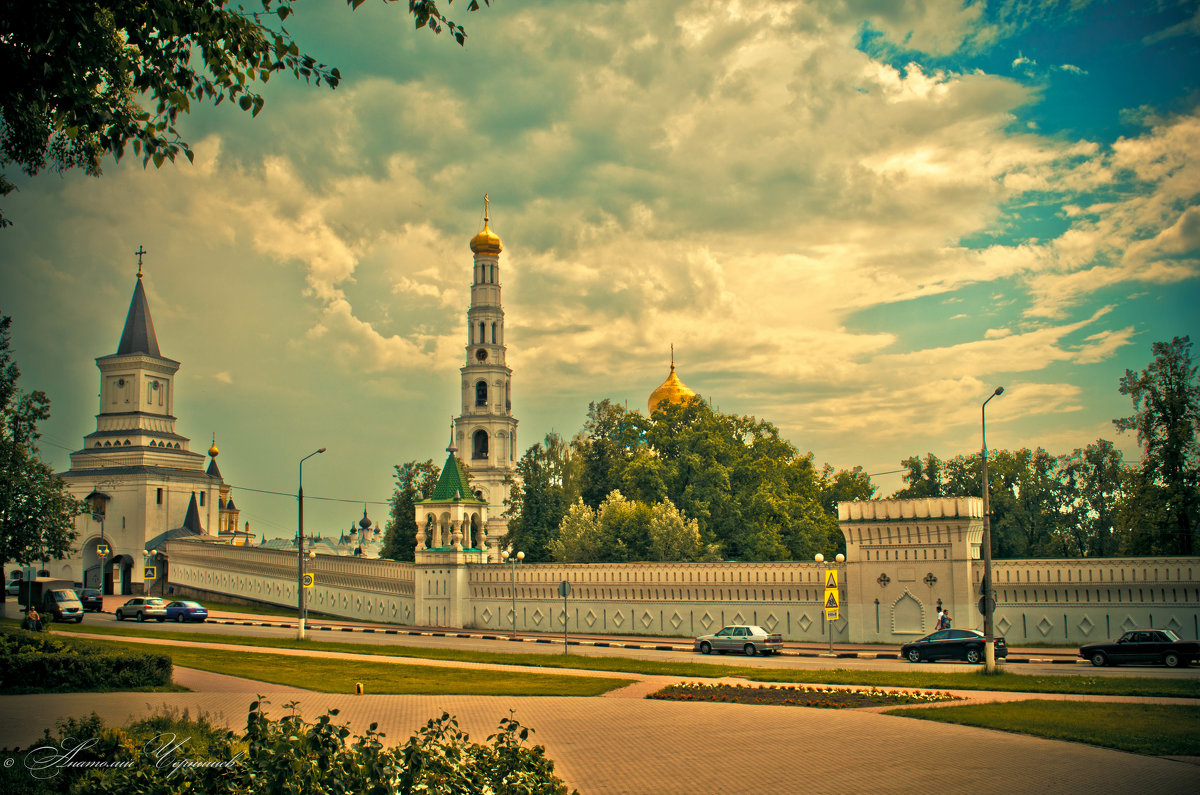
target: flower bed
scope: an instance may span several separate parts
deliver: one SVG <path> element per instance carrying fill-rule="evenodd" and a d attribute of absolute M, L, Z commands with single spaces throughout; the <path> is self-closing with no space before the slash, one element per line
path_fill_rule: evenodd
<path fill-rule="evenodd" d="M 924 704 L 963 699 L 947 692 L 912 690 L 885 690 L 877 688 L 839 689 L 825 687 L 764 685 L 750 686 L 724 684 L 678 683 L 664 688 L 646 697 L 650 699 L 683 701 L 718 702 L 823 708 L 851 708 Z"/>

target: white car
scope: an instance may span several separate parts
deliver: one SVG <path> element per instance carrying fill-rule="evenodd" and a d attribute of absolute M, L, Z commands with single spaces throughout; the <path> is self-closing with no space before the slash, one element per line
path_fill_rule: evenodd
<path fill-rule="evenodd" d="M 731 625 L 723 628 L 716 633 L 696 638 L 693 649 L 707 655 L 713 650 L 722 653 L 729 651 L 740 652 L 750 656 L 760 653 L 766 655 L 781 652 L 783 647 L 782 636 L 777 633 L 770 633 L 757 625 Z"/>

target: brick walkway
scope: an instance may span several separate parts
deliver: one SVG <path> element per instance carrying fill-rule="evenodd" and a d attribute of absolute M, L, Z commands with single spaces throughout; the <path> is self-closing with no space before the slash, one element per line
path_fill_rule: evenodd
<path fill-rule="evenodd" d="M 28 743 L 59 717 L 96 712 L 109 721 L 121 723 L 164 707 L 199 714 L 235 729 L 243 729 L 249 704 L 259 692 L 267 697 L 277 715 L 285 702 L 296 700 L 309 721 L 335 707 L 356 733 L 375 721 L 396 742 L 445 711 L 453 714 L 476 742 L 483 742 L 511 712 L 523 725 L 534 728 L 533 741 L 546 747 L 559 775 L 585 795 L 710 791 L 720 793 L 790 793 L 817 788 L 840 792 L 905 792 L 954 789 L 981 793 L 1135 791 L 1193 793 L 1200 789 L 1200 765 L 981 729 L 905 719 L 869 710 L 823 710 L 712 703 L 687 703 L 644 700 L 644 695 L 677 678 L 650 677 L 601 698 L 355 695 L 317 693 L 177 667 L 175 679 L 195 692 L 158 694 L 132 693 L 0 696 L 0 747 Z M 972 694 L 971 700 L 1029 698 L 1029 694 Z M 506 666 L 490 666 L 502 677 Z M 413 660 L 425 666 L 437 661 Z"/>

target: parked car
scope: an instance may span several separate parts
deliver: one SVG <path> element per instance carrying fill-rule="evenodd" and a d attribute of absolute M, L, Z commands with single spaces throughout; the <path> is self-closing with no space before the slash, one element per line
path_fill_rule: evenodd
<path fill-rule="evenodd" d="M 973 664 L 983 662 L 985 655 L 985 637 L 981 631 L 968 629 L 951 629 L 936 631 L 918 640 L 905 644 L 901 648 L 901 655 L 911 662 L 944 659 L 962 660 Z M 994 643 L 996 660 L 1007 657 L 1008 651 L 1004 638 L 997 636 Z"/>
<path fill-rule="evenodd" d="M 1200 659 L 1200 643 L 1182 640 L 1170 629 L 1138 629 L 1125 632 L 1117 641 L 1084 645 L 1079 650 L 1080 656 L 1091 661 L 1096 667 L 1128 663 L 1160 663 L 1173 668 L 1187 665 Z"/>
<path fill-rule="evenodd" d="M 694 650 L 706 655 L 715 650 L 719 653 L 730 651 L 742 652 L 750 657 L 758 653 L 765 655 L 781 652 L 783 647 L 782 636 L 777 633 L 770 633 L 757 625 L 730 625 L 713 634 L 699 636 L 694 643 Z"/>
<path fill-rule="evenodd" d="M 45 620 L 51 620 L 63 622 L 72 621 L 76 623 L 82 623 L 84 616 L 84 610 L 74 589 L 54 589 L 46 591 L 42 602 L 41 611 Z"/>
<path fill-rule="evenodd" d="M 178 621 L 176 622 L 193 621 L 204 622 L 208 614 L 206 608 L 194 601 L 174 601 L 166 605 L 166 619 Z"/>
<path fill-rule="evenodd" d="M 99 612 L 103 610 L 103 599 L 99 590 L 90 588 L 75 589 L 85 612 Z"/>
<path fill-rule="evenodd" d="M 21 580 L 19 576 L 19 577 L 8 580 L 6 587 L 6 595 L 15 596 L 19 594 Z"/>
<path fill-rule="evenodd" d="M 134 597 L 116 609 L 115 616 L 117 620 L 133 617 L 139 622 L 151 618 L 161 622 L 167 618 L 166 601 L 159 597 Z"/>

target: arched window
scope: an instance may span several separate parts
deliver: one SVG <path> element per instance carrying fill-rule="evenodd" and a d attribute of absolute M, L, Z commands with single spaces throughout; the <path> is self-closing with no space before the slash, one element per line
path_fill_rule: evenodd
<path fill-rule="evenodd" d="M 488 436 L 486 431 L 482 430 L 477 430 L 473 437 L 473 458 L 478 459 L 486 459 L 488 456 Z"/>
<path fill-rule="evenodd" d="M 493 322 L 491 326 L 491 342 L 496 345 L 497 342 L 497 323 Z"/>
<path fill-rule="evenodd" d="M 485 330 L 486 328 L 485 323 L 481 321 L 479 324 L 479 340 L 481 344 L 486 341 Z"/>
<path fill-rule="evenodd" d="M 475 405 L 478 407 L 482 407 L 487 405 L 488 388 L 486 382 L 481 380 L 476 383 L 475 392 L 476 392 Z"/>

